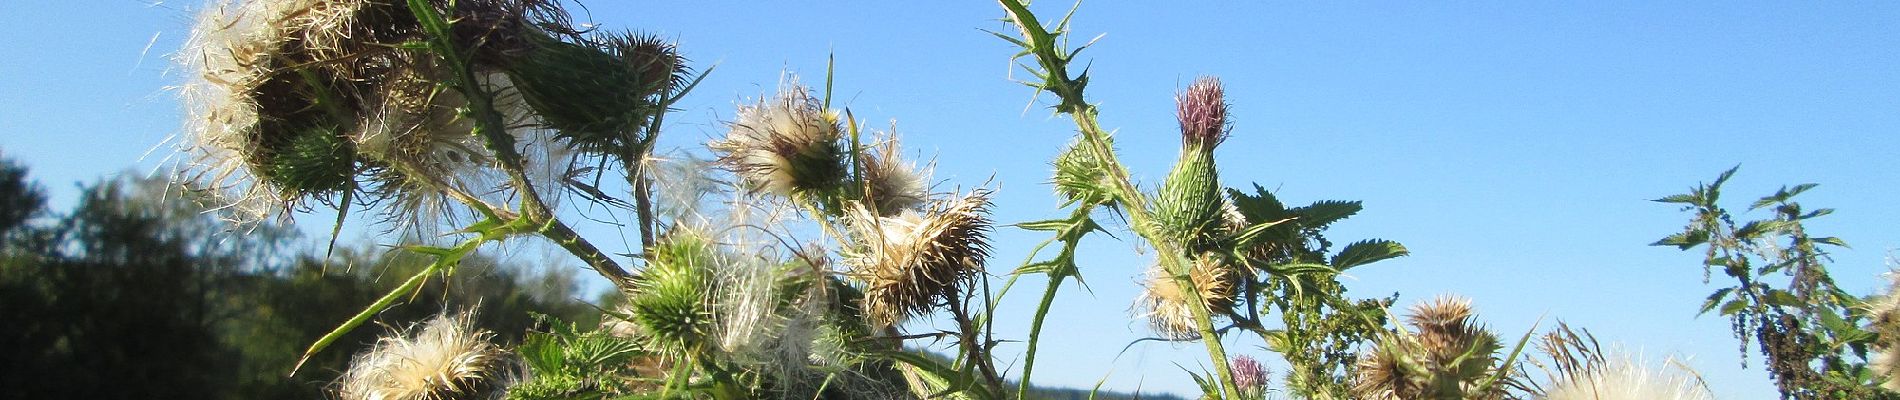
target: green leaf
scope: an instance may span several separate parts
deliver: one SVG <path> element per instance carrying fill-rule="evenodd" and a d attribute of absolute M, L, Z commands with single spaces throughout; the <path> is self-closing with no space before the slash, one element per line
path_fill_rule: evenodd
<path fill-rule="evenodd" d="M 1725 316 L 1734 314 L 1744 309 L 1747 305 L 1743 300 L 1739 299 L 1731 300 L 1723 305 L 1721 309 L 1720 314 Z"/>
<path fill-rule="evenodd" d="M 1817 238 L 1811 238 L 1810 240 L 1817 243 L 1821 243 L 1846 248 L 1851 247 L 1843 240 L 1836 237 L 1819 237 Z"/>
<path fill-rule="evenodd" d="M 1655 202 L 1668 203 L 1699 204 L 1700 200 L 1698 197 L 1692 194 L 1678 194 L 1668 196 L 1658 199 L 1650 200 Z"/>
<path fill-rule="evenodd" d="M 1065 230 L 1074 225 L 1075 221 L 1068 219 L 1051 219 L 1045 220 L 1019 223 L 1012 225 L 1018 228 L 1034 231 L 1044 231 L 1057 232 Z"/>
<path fill-rule="evenodd" d="M 1712 310 L 1735 289 L 1731 287 L 1718 290 L 1708 297 L 1698 313 L 1698 315 L 1705 314 L 1709 311 Z"/>
<path fill-rule="evenodd" d="M 1770 289 L 1764 299 L 1765 303 L 1772 306 L 1791 307 L 1796 307 L 1800 306 L 1804 303 L 1788 292 L 1783 290 Z"/>
<path fill-rule="evenodd" d="M 1379 261 L 1408 255 L 1409 251 L 1399 243 L 1387 240 L 1377 239 L 1367 239 L 1347 245 L 1332 258 L 1331 267 L 1343 271 L 1354 267 Z"/>
<path fill-rule="evenodd" d="M 1673 234 L 1650 244 L 1652 246 L 1673 246 L 1677 247 L 1681 250 L 1687 250 L 1706 243 L 1709 238 L 1708 232 L 1700 229 L 1693 229 Z"/>
<path fill-rule="evenodd" d="M 1775 204 L 1784 202 L 1801 193 L 1818 186 L 1818 184 L 1808 183 L 1794 186 L 1792 188 L 1784 186 L 1774 194 L 1763 197 L 1752 204 L 1749 210 L 1754 210 Z"/>
<path fill-rule="evenodd" d="M 1326 226 L 1354 215 L 1363 209 L 1362 203 L 1358 201 L 1325 200 L 1316 202 L 1308 206 L 1294 208 L 1288 211 L 1298 217 L 1303 227 L 1314 228 Z"/>

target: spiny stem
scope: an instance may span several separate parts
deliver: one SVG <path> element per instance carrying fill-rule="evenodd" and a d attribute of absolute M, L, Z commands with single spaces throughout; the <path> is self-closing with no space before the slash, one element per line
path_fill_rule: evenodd
<path fill-rule="evenodd" d="M 1087 103 L 1083 93 L 1084 81 L 1070 77 L 1066 69 L 1069 60 L 1055 44 L 1057 35 L 1047 30 L 1021 0 L 998 0 L 1010 16 L 1009 20 L 1021 30 L 1025 51 L 1034 55 L 1042 69 L 1042 81 L 1036 86 L 1058 96 L 1060 101 L 1055 110 L 1070 115 L 1078 127 L 1086 145 L 1095 155 L 1101 167 L 1108 170 L 1116 197 L 1125 207 L 1121 208 L 1129 220 L 1131 229 L 1153 246 L 1163 267 L 1183 291 L 1191 309 L 1198 332 L 1220 379 L 1224 397 L 1239 398 L 1240 393 L 1231 373 L 1223 347 L 1213 327 L 1212 318 L 1198 289 L 1190 277 L 1188 265 L 1180 248 L 1157 231 L 1146 203 L 1146 197 L 1133 183 L 1128 170 L 1120 163 L 1097 120 L 1095 107 Z"/>

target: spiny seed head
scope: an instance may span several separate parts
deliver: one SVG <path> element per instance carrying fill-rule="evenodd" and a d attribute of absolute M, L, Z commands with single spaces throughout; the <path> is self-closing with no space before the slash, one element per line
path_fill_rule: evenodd
<path fill-rule="evenodd" d="M 1149 320 L 1150 327 L 1158 334 L 1173 339 L 1194 339 L 1200 337 L 1188 294 L 1171 273 L 1158 264 L 1150 269 L 1144 290 L 1135 307 Z M 1236 267 L 1216 254 L 1208 253 L 1194 259 L 1187 274 L 1211 314 L 1215 316 L 1225 315 L 1234 303 L 1240 273 Z"/>
<path fill-rule="evenodd" d="M 691 351 L 705 345 L 713 327 L 710 271 L 715 249 L 707 239 L 692 233 L 682 233 L 669 236 L 647 251 L 647 266 L 636 278 L 628 298 L 632 318 L 650 343 L 659 348 L 677 351 Z"/>
<path fill-rule="evenodd" d="M 504 391 L 516 365 L 509 352 L 490 342 L 494 333 L 473 327 L 471 312 L 439 315 L 418 326 L 383 337 L 370 349 L 354 357 L 349 368 L 332 387 L 338 397 L 347 400 L 414 400 L 460 398 L 483 398 Z"/>
<path fill-rule="evenodd" d="M 848 174 L 841 130 L 837 123 L 802 86 L 791 84 L 783 88 L 776 99 L 753 106 L 742 106 L 726 137 L 708 145 L 720 155 L 719 161 L 741 178 L 744 184 L 756 191 L 762 191 L 784 196 L 820 194 L 833 191 L 844 182 Z"/>
<path fill-rule="evenodd" d="M 1176 113 L 1182 135 L 1185 148 L 1194 148 L 1200 151 L 1211 151 L 1227 138 L 1230 130 L 1228 115 L 1229 104 L 1224 100 L 1224 90 L 1218 77 L 1203 76 L 1195 80 L 1186 91 L 1176 95 L 1177 108 Z"/>
<path fill-rule="evenodd" d="M 1495 335 L 1471 321 L 1472 313 L 1468 299 L 1452 296 L 1443 296 L 1413 307 L 1407 319 L 1414 329 L 1410 332 L 1394 333 L 1383 340 L 1372 350 L 1362 356 L 1358 364 L 1359 376 L 1352 387 L 1355 397 L 1367 399 L 1460 398 L 1477 399 L 1501 399 L 1509 382 L 1500 382 L 1486 391 L 1477 391 L 1477 383 L 1494 375 L 1497 368 L 1496 352 L 1501 348 Z"/>
<path fill-rule="evenodd" d="M 1099 162 L 1093 151 L 1082 142 L 1078 141 L 1067 146 L 1053 163 L 1055 171 L 1052 182 L 1056 191 L 1065 201 L 1086 204 L 1109 204 L 1113 197 L 1107 167 Z"/>
<path fill-rule="evenodd" d="M 934 305 L 958 295 L 963 286 L 981 272 L 990 249 L 986 236 L 991 228 L 988 214 L 990 191 L 980 188 L 961 198 L 935 202 L 924 212 L 907 211 L 893 217 L 882 217 L 861 206 L 851 212 L 849 222 L 860 245 L 846 260 L 854 275 L 864 282 L 863 311 L 868 321 L 877 326 L 894 326 L 913 316 L 927 314 Z"/>
<path fill-rule="evenodd" d="M 907 210 L 916 210 L 925 203 L 927 195 L 926 187 L 927 173 L 918 171 L 914 165 L 902 159 L 897 142 L 894 138 L 873 147 L 875 151 L 862 158 L 866 202 L 872 205 L 879 216 L 892 216 Z"/>

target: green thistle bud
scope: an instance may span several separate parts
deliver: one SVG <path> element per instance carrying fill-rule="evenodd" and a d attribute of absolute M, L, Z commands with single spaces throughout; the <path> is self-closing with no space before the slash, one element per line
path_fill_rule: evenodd
<path fill-rule="evenodd" d="M 656 37 L 628 35 L 609 36 L 599 42 L 570 43 L 543 35 L 532 36 L 535 48 L 505 69 L 525 100 L 547 126 L 559 131 L 558 137 L 585 151 L 614 154 L 635 150 L 627 147 L 638 143 L 647 122 L 658 112 L 658 96 L 670 91 L 685 72 L 675 48 Z"/>
<path fill-rule="evenodd" d="M 651 343 L 661 348 L 682 351 L 700 348 L 711 333 L 714 321 L 710 305 L 710 278 L 708 268 L 711 261 L 713 248 L 706 239 L 687 235 L 669 237 L 649 250 L 647 255 L 648 265 L 636 279 L 628 299 L 632 319 Z"/>
<path fill-rule="evenodd" d="M 317 125 L 294 131 L 285 143 L 269 157 L 262 173 L 267 180 L 283 189 L 303 193 L 327 193 L 350 189 L 355 175 L 356 157 L 353 144 L 331 125 Z"/>
<path fill-rule="evenodd" d="M 1092 152 L 1078 141 L 1069 145 L 1054 161 L 1055 174 L 1052 182 L 1058 194 L 1067 202 L 1087 204 L 1111 204 L 1113 196 L 1106 166 L 1102 165 Z"/>
<path fill-rule="evenodd" d="M 1196 80 L 1184 93 L 1177 96 L 1177 118 L 1182 130 L 1183 144 L 1181 156 L 1162 185 L 1156 204 L 1156 219 L 1167 236 L 1187 247 L 1187 251 L 1196 252 L 1211 250 L 1222 222 L 1223 204 L 1212 150 L 1228 137 L 1227 106 L 1219 79 L 1204 77 Z"/>
<path fill-rule="evenodd" d="M 1211 152 L 1184 149 L 1180 158 L 1163 183 L 1155 203 L 1155 218 L 1166 237 L 1186 246 L 1185 250 L 1196 252 L 1210 250 L 1222 227 L 1223 199 L 1220 194 L 1217 171 Z"/>

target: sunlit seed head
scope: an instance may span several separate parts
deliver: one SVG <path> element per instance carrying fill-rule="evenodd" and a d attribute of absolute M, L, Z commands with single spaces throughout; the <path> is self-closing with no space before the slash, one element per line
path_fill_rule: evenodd
<path fill-rule="evenodd" d="M 1468 299 L 1447 295 L 1414 306 L 1406 319 L 1413 329 L 1392 333 L 1362 355 L 1357 365 L 1358 375 L 1353 386 L 1354 393 L 1358 398 L 1379 399 L 1408 399 L 1447 395 L 1457 395 L 1472 399 L 1501 399 L 1508 384 L 1493 385 L 1489 391 L 1475 392 L 1479 381 L 1496 375 L 1497 352 L 1501 349 L 1494 334 L 1470 320 L 1473 316 Z M 1517 379 L 1513 374 L 1505 379 Z"/>
<path fill-rule="evenodd" d="M 409 400 L 463 398 L 483 398 L 505 389 L 516 364 L 508 352 L 490 342 L 494 333 L 473 327 L 471 313 L 441 314 L 418 326 L 383 337 L 370 349 L 354 357 L 350 367 L 332 387 L 337 397 L 348 400 Z"/>
<path fill-rule="evenodd" d="M 754 190 L 785 196 L 828 191 L 843 183 L 847 175 L 845 151 L 841 143 L 841 127 L 804 88 L 795 84 L 787 84 L 774 100 L 740 108 L 738 117 L 725 138 L 711 142 L 708 146 L 720 154 L 719 162 L 740 177 L 743 183 Z"/>
<path fill-rule="evenodd" d="M 893 217 L 882 217 L 863 207 L 855 208 L 848 219 L 861 248 L 852 252 L 846 260 L 854 275 L 864 282 L 863 310 L 868 320 L 875 326 L 895 326 L 910 317 L 929 313 L 933 305 L 957 295 L 963 286 L 981 272 L 990 250 L 987 235 L 990 229 L 988 213 L 990 191 L 978 189 L 960 198 L 935 202 L 924 212 L 907 211 Z"/>
<path fill-rule="evenodd" d="M 902 158 L 895 139 L 890 139 L 874 147 L 875 151 L 863 158 L 863 178 L 867 187 L 865 198 L 875 209 L 880 216 L 892 216 L 906 210 L 916 210 L 926 202 L 928 173 L 917 170 L 916 166 Z"/>
<path fill-rule="evenodd" d="M 1224 98 L 1224 90 L 1219 78 L 1204 76 L 1195 80 L 1186 91 L 1176 96 L 1177 109 L 1176 113 L 1185 147 L 1210 151 L 1226 139 L 1230 129 L 1228 114 L 1229 105 Z"/>
<path fill-rule="evenodd" d="M 1135 308 L 1149 320 L 1150 327 L 1157 333 L 1173 339 L 1192 339 L 1200 337 L 1188 294 L 1161 265 L 1157 264 L 1150 268 L 1144 288 Z M 1237 292 L 1239 272 L 1235 266 L 1216 255 L 1208 254 L 1195 258 L 1190 268 L 1188 275 L 1206 305 L 1208 311 L 1214 316 L 1224 315 L 1232 306 Z"/>
<path fill-rule="evenodd" d="M 1598 364 L 1592 365 L 1577 375 L 1565 377 L 1551 383 L 1541 399 L 1546 400 L 1713 400 L 1714 396 L 1702 387 L 1696 372 L 1669 359 L 1663 368 L 1650 368 L 1631 356 L 1623 354 L 1613 354 Z"/>

